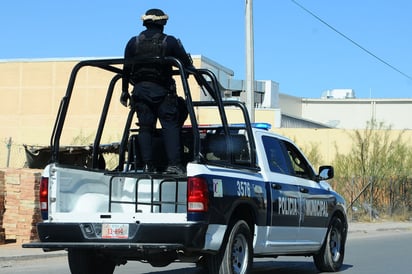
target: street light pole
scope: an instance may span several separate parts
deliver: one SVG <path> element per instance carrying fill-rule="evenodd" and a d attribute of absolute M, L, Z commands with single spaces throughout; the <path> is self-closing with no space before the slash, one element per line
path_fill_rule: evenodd
<path fill-rule="evenodd" d="M 246 83 L 247 107 L 249 114 L 251 122 L 255 122 L 254 103 L 254 92 L 255 94 L 254 87 L 254 45 L 253 22 L 253 0 L 246 0 L 246 12 L 245 16 L 246 24 L 246 46 L 245 44 L 246 52 Z"/>

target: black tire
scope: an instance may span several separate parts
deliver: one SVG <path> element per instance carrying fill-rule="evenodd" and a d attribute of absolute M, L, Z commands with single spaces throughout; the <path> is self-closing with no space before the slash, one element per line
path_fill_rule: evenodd
<path fill-rule="evenodd" d="M 250 272 L 253 261 L 253 254 L 252 237 L 250 229 L 247 223 L 243 219 L 235 222 L 230 226 L 228 231 L 230 231 L 224 242 L 219 253 L 215 255 L 211 255 L 207 256 L 207 269 L 209 274 L 245 274 Z"/>
<path fill-rule="evenodd" d="M 345 243 L 346 239 L 345 230 L 344 226 L 341 220 L 337 217 L 333 217 L 330 223 L 328 230 L 327 235 L 320 251 L 318 254 L 314 255 L 314 262 L 317 268 L 322 272 L 334 272 L 338 271 L 341 267 L 343 263 L 345 250 Z"/>
<path fill-rule="evenodd" d="M 68 249 L 68 257 L 69 267 L 72 274 L 113 274 L 116 265 L 113 261 L 106 257 L 100 254 L 97 254 L 95 250 L 89 249 Z"/>

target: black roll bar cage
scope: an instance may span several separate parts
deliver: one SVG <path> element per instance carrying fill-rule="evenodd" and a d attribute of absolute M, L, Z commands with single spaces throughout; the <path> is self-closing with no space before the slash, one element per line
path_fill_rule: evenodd
<path fill-rule="evenodd" d="M 59 163 L 59 154 L 60 140 L 70 101 L 78 72 L 85 67 L 95 67 L 115 73 L 108 87 L 96 134 L 93 145 L 92 162 L 92 168 L 98 168 L 98 160 L 100 143 L 115 85 L 119 80 L 123 78 L 124 72 L 120 66 L 125 64 L 142 65 L 149 63 L 158 62 L 166 63 L 170 64 L 174 67 L 173 74 L 180 76 L 190 120 L 192 127 L 194 139 L 194 149 L 193 151 L 194 161 L 201 163 L 199 126 L 195 114 L 194 107 L 203 106 L 217 106 L 226 140 L 229 145 L 230 141 L 230 131 L 224 107 L 227 106 L 235 106 L 241 109 L 244 116 L 245 124 L 245 128 L 250 142 L 251 154 L 251 167 L 255 169 L 256 165 L 255 143 L 252 134 L 252 129 L 248 113 L 244 103 L 237 101 L 222 101 L 219 84 L 216 77 L 211 71 L 206 69 L 184 68 L 180 61 L 173 57 L 160 57 L 146 59 L 107 59 L 87 60 L 81 61 L 74 66 L 71 73 L 65 95 L 61 100 L 50 140 L 51 148 L 51 162 Z M 207 91 L 214 101 L 193 101 L 188 82 L 188 75 L 193 75 L 200 87 L 205 91 Z M 119 168 L 124 161 L 128 133 L 133 117 L 134 110 L 132 108 L 127 118 L 126 125 L 124 130 L 119 152 Z M 208 82 L 207 78 L 211 79 Z"/>

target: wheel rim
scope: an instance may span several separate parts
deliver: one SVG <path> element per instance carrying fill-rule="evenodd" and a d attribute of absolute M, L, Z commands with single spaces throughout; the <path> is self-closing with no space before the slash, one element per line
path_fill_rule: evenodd
<path fill-rule="evenodd" d="M 241 234 L 238 234 L 235 238 L 233 242 L 232 249 L 232 266 L 234 273 L 245 273 L 247 268 L 248 254 L 249 251 L 247 241 L 245 236 Z"/>
<path fill-rule="evenodd" d="M 331 230 L 329 245 L 333 261 L 336 262 L 340 259 L 341 253 L 341 234 L 339 229 L 335 227 Z"/>

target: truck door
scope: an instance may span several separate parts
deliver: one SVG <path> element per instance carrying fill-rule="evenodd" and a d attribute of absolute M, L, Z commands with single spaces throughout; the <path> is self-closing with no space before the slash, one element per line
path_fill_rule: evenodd
<path fill-rule="evenodd" d="M 271 195 L 270 222 L 269 241 L 276 245 L 281 245 L 286 248 L 285 244 L 294 244 L 296 240 L 299 226 L 299 203 L 300 195 L 297 187 L 295 183 L 295 177 L 290 175 L 291 171 L 291 167 L 285 155 L 285 150 L 283 145 L 277 138 L 270 136 L 262 136 L 262 142 L 264 147 L 267 160 L 267 170 L 271 170 L 268 173 L 270 191 Z"/>
<path fill-rule="evenodd" d="M 299 228 L 297 236 L 297 241 L 303 243 L 316 245 L 323 243 L 323 238 L 326 233 L 328 222 L 328 218 L 335 204 L 336 200 L 329 190 L 322 187 L 320 183 L 316 181 L 316 175 L 312 167 L 300 151 L 292 143 L 282 140 L 286 148 L 293 170 L 300 197 L 299 204 L 300 211 L 299 216 Z"/>

